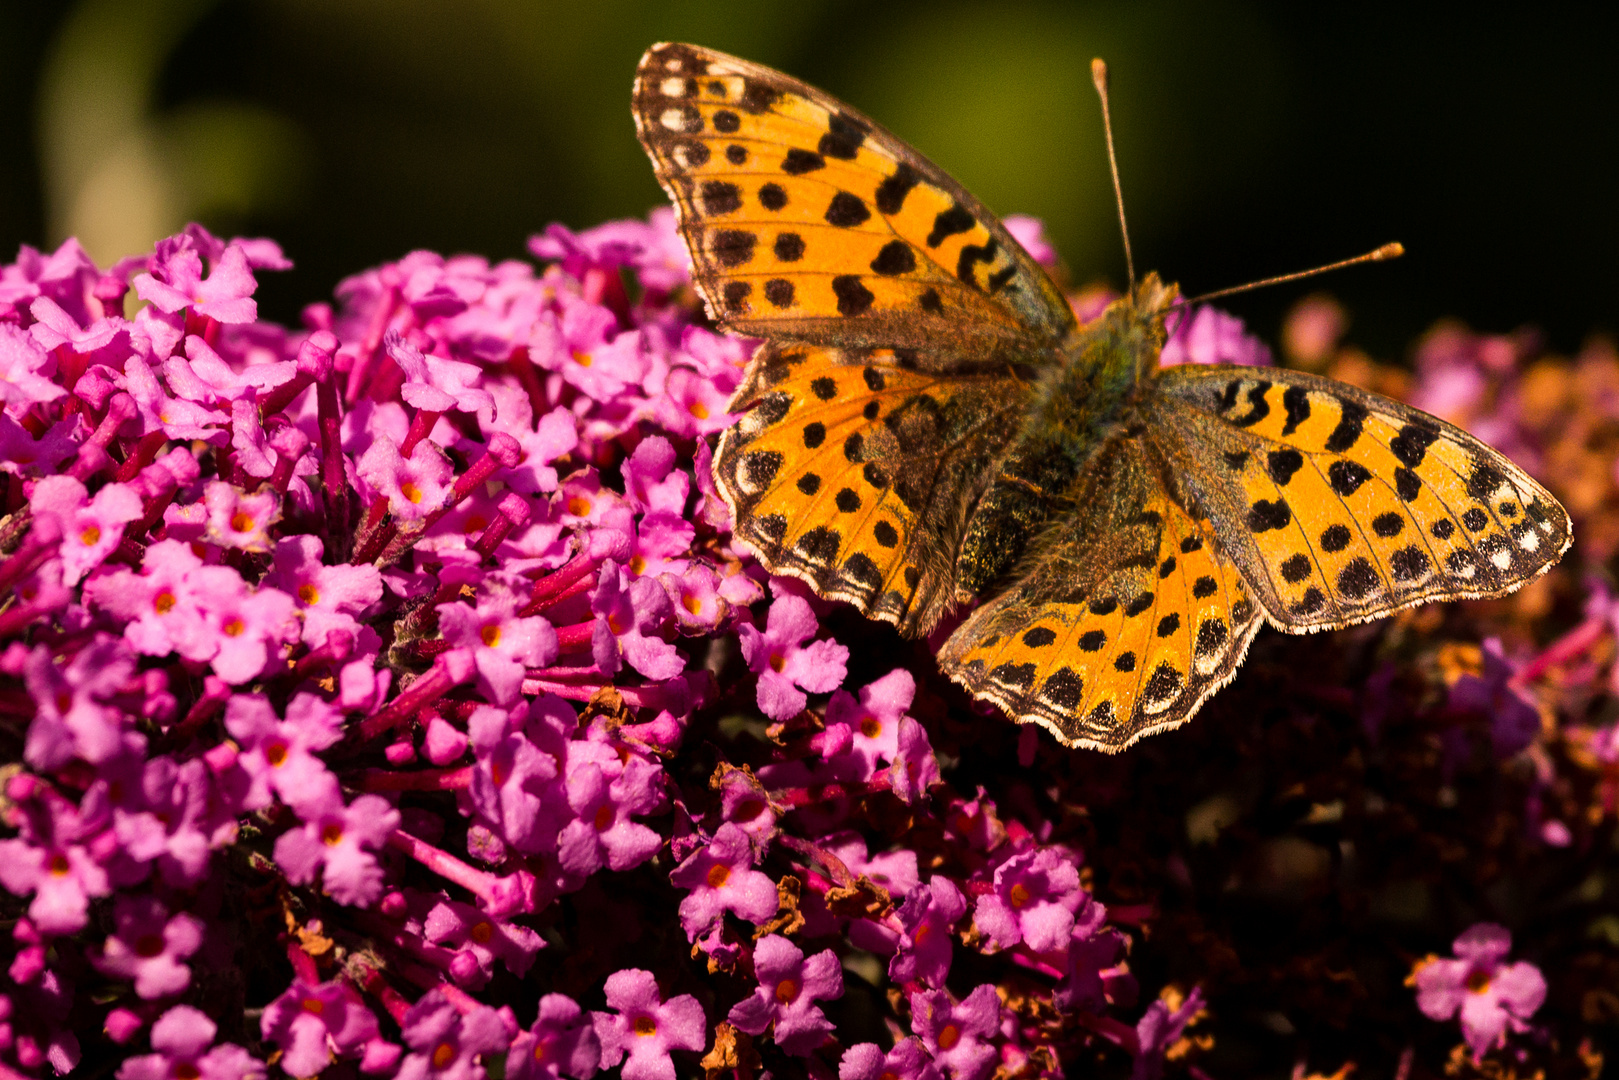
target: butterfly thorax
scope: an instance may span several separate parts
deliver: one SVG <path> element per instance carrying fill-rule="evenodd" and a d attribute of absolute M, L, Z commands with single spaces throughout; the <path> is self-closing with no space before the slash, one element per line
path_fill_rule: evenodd
<path fill-rule="evenodd" d="M 1139 391 L 1152 384 L 1164 338 L 1163 316 L 1177 291 L 1149 274 L 1131 296 L 1119 299 L 1079 332 L 1060 363 L 1040 368 L 1029 388 L 1030 398 L 1025 419 L 972 512 L 956 564 L 958 597 L 983 594 L 1011 572 L 1053 520 L 1070 516 L 1084 495 L 1084 476 L 1093 461 L 1113 439 L 1130 437 L 1132 409 Z"/>

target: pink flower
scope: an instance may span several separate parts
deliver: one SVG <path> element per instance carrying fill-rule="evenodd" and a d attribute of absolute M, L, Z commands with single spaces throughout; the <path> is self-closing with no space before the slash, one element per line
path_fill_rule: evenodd
<path fill-rule="evenodd" d="M 504 1023 L 495 1010 L 486 1006 L 476 1008 L 463 1017 L 441 990 L 431 990 L 406 1013 L 401 1025 L 402 1036 L 414 1052 L 406 1056 L 396 1076 L 396 1080 L 483 1080 L 486 1074 L 481 1057 L 508 1048 L 509 1040 Z"/>
<path fill-rule="evenodd" d="M 1162 1075 L 1165 1050 L 1182 1036 L 1187 1028 L 1203 1009 L 1204 1002 L 1201 987 L 1194 987 L 1178 1008 L 1172 1008 L 1168 1001 L 1161 999 L 1153 1001 L 1136 1026 L 1137 1046 L 1130 1080 L 1157 1080 Z"/>
<path fill-rule="evenodd" d="M 916 1037 L 898 1040 L 886 1055 L 875 1043 L 857 1043 L 844 1052 L 838 1072 L 839 1080 L 934 1080 L 942 1080 L 942 1075 L 934 1064 L 926 1049 Z"/>
<path fill-rule="evenodd" d="M 205 537 L 209 542 L 226 547 L 257 553 L 269 551 L 271 544 L 269 529 L 281 520 L 280 498 L 273 489 L 263 488 L 251 494 L 225 482 L 211 481 L 205 486 L 204 499 L 207 510 L 207 525 Z"/>
<path fill-rule="evenodd" d="M 0 398 L 9 414 L 18 418 L 31 405 L 37 402 L 49 402 L 65 396 L 66 391 L 48 377 L 54 372 L 54 364 L 49 355 L 33 338 L 13 324 L 0 322 Z"/>
<path fill-rule="evenodd" d="M 600 402 L 609 402 L 640 382 L 646 370 L 640 331 L 635 330 L 619 331 L 617 317 L 608 309 L 586 301 L 564 296 L 558 299 L 562 314 L 544 312 L 532 331 L 530 353 L 533 362 L 539 367 L 556 372 L 586 396 Z"/>
<path fill-rule="evenodd" d="M 386 498 L 390 513 L 402 522 L 417 522 L 443 505 L 450 492 L 454 468 L 442 449 L 429 439 L 418 441 L 409 458 L 402 457 L 394 440 L 386 436 L 379 436 L 358 460 L 357 473 L 368 486 L 368 494 Z"/>
<path fill-rule="evenodd" d="M 439 605 L 440 627 L 444 639 L 473 651 L 481 686 L 496 705 L 511 705 L 518 700 L 526 667 L 545 667 L 556 659 L 558 648 L 556 632 L 548 621 L 541 616 L 519 617 L 516 612 L 526 603 L 528 589 L 522 579 L 510 580 L 499 574 L 489 574 L 478 587 L 476 608 L 462 602 Z"/>
<path fill-rule="evenodd" d="M 1269 348 L 1258 339 L 1248 334 L 1241 320 L 1218 309 L 1203 304 L 1188 313 L 1185 309 L 1165 321 L 1168 337 L 1161 352 L 1160 365 L 1165 367 L 1187 364 L 1235 364 L 1267 366 L 1272 363 Z"/>
<path fill-rule="evenodd" d="M 110 894 L 112 884 L 103 862 L 87 846 L 93 839 L 93 829 L 82 819 L 76 807 L 57 796 L 50 796 L 27 807 L 21 837 L 0 840 L 0 884 L 16 896 L 34 895 L 27 916 L 42 934 L 73 934 L 87 925 L 89 899 Z"/>
<path fill-rule="evenodd" d="M 992 1069 L 997 1057 L 996 1048 L 989 1042 L 999 1031 L 1001 1005 L 993 984 L 984 984 L 977 987 L 959 1003 L 945 990 L 922 991 L 911 995 L 912 1026 L 936 1062 L 952 1080 L 984 1080 Z"/>
<path fill-rule="evenodd" d="M 119 897 L 115 915 L 116 933 L 107 939 L 100 956 L 91 956 L 98 969 L 114 977 L 133 980 L 136 994 L 144 999 L 154 999 L 178 993 L 190 983 L 191 971 L 183 961 L 197 951 L 203 940 L 204 923 L 193 915 L 182 911 L 171 916 L 159 900 L 152 896 Z"/>
<path fill-rule="evenodd" d="M 127 738 L 140 738 L 127 732 L 129 722 L 122 710 L 108 700 L 123 689 L 134 670 L 134 657 L 123 640 L 99 633 L 95 640 L 78 650 L 65 666 L 58 667 L 51 648 L 40 645 L 29 652 L 23 667 L 24 678 L 37 710 L 29 724 L 23 758 L 36 768 L 57 769 L 75 755 L 96 765 L 111 759 L 128 748 Z"/>
<path fill-rule="evenodd" d="M 1418 964 L 1414 974 L 1418 1006 L 1429 1018 L 1443 1022 L 1460 1014 L 1461 1029 L 1476 1060 L 1494 1047 L 1505 1043 L 1506 1033 L 1528 1031 L 1527 1020 L 1538 1010 L 1548 992 L 1545 980 L 1539 969 L 1529 962 L 1503 963 L 1511 947 L 1511 935 L 1504 927 L 1490 923 L 1477 923 L 1458 936 L 1453 945 L 1457 960 L 1430 957 Z"/>
<path fill-rule="evenodd" d="M 208 277 L 203 279 L 201 257 L 190 237 L 180 236 L 159 242 L 150 273 L 137 274 L 131 282 L 138 296 L 162 311 L 171 314 L 187 308 L 223 323 L 250 323 L 257 318 L 256 302 L 250 298 L 257 286 L 241 244 L 230 244 L 216 260 Z"/>
<path fill-rule="evenodd" d="M 773 1024 L 773 1040 L 789 1054 L 805 1056 L 822 1044 L 834 1028 L 814 1001 L 840 997 L 843 992 L 842 970 L 836 953 L 828 948 L 807 959 L 801 950 L 785 938 L 774 934 L 761 938 L 755 946 L 754 965 L 759 985 L 754 993 L 731 1008 L 728 1020 L 746 1034 L 759 1035 Z"/>
<path fill-rule="evenodd" d="M 925 887 L 913 888 L 895 914 L 904 929 L 897 949 L 889 965 L 889 977 L 896 982 L 919 981 L 929 986 L 942 987 L 951 965 L 954 925 L 967 911 L 966 900 L 954 884 L 942 876 L 934 876 Z"/>
<path fill-rule="evenodd" d="M 63 537 L 60 550 L 63 562 L 63 583 L 73 585 L 102 563 L 122 539 L 125 524 L 139 518 L 143 511 L 141 499 L 129 485 L 108 483 L 90 499 L 85 486 L 74 477 L 57 475 L 44 478 L 36 484 L 30 504 L 35 516 L 54 516 L 59 523 Z"/>
<path fill-rule="evenodd" d="M 167 1011 L 152 1027 L 151 1044 L 155 1053 L 126 1059 L 117 1072 L 118 1080 L 174 1080 L 185 1076 L 199 1080 L 247 1080 L 265 1075 L 265 1066 L 241 1047 L 230 1043 L 212 1046 L 218 1028 L 206 1015 L 191 1006 L 177 1005 Z"/>
<path fill-rule="evenodd" d="M 630 757 L 617 777 L 611 780 L 598 762 L 588 761 L 575 765 L 571 760 L 565 782 L 568 804 L 577 817 L 563 828 L 558 843 L 559 862 L 570 872 L 581 875 L 593 873 L 604 866 L 620 872 L 648 860 L 662 845 L 664 839 L 648 827 L 632 820 L 632 816 L 648 813 L 663 802 L 658 786 L 662 771 L 639 758 Z"/>
<path fill-rule="evenodd" d="M 356 1055 L 380 1033 L 376 1017 L 350 986 L 338 980 L 311 984 L 296 977 L 289 987 L 265 1007 L 259 1023 L 262 1037 L 283 1051 L 279 1065 L 289 1076 L 306 1077 L 317 1075 L 327 1067 L 333 1054 L 349 1057 Z"/>
<path fill-rule="evenodd" d="M 342 630 L 358 634 L 361 628 L 356 618 L 383 597 L 381 573 L 373 565 L 347 565 L 328 566 L 323 564 L 323 544 L 318 536 L 298 534 L 279 539 L 275 545 L 273 568 L 263 582 L 291 596 L 303 621 L 303 641 L 313 647 L 324 643 L 330 630 Z"/>
<path fill-rule="evenodd" d="M 298 694 L 287 704 L 285 720 L 279 718 L 268 700 L 261 695 L 235 694 L 226 705 L 225 729 L 242 745 L 237 762 L 250 779 L 250 788 L 241 796 L 245 808 L 255 809 L 269 804 L 272 792 L 294 808 L 308 805 L 318 807 L 340 801 L 336 779 L 314 753 L 334 745 L 342 734 L 342 716 L 313 694 Z"/>
<path fill-rule="evenodd" d="M 735 824 L 727 822 L 721 825 L 708 845 L 696 850 L 671 872 L 670 880 L 676 887 L 692 890 L 680 903 L 679 914 L 689 939 L 696 942 L 727 911 L 758 925 L 773 917 L 778 909 L 778 892 L 774 881 L 767 875 L 754 869 L 755 855 L 748 835 Z"/>
<path fill-rule="evenodd" d="M 769 611 L 767 629 L 763 632 L 748 624 L 738 628 L 743 658 L 758 676 L 757 699 L 760 709 L 773 720 L 785 721 L 803 711 L 808 701 L 805 691 L 824 694 L 837 688 L 845 678 L 848 647 L 830 639 L 803 645 L 820 630 L 809 603 L 798 596 L 778 594 Z"/>
<path fill-rule="evenodd" d="M 880 761 L 893 762 L 898 756 L 900 720 L 914 699 L 916 686 L 913 675 L 902 667 L 896 669 L 860 690 L 858 703 L 847 691 L 835 690 L 826 707 L 827 726 L 842 725 L 851 729 L 851 752 L 863 761 L 863 773 L 868 775 L 877 769 Z"/>
<path fill-rule="evenodd" d="M 367 907 L 380 897 L 384 878 L 374 853 L 400 824 L 400 815 L 380 795 L 359 795 L 348 807 L 334 799 L 321 804 L 304 803 L 298 810 L 305 820 L 301 826 L 282 834 L 275 843 L 274 856 L 290 882 L 301 884 L 312 881 L 317 869 L 322 870 L 322 886 L 339 903 Z"/>
<path fill-rule="evenodd" d="M 510 1080 L 555 1080 L 562 1075 L 582 1080 L 596 1073 L 601 1055 L 601 1046 L 592 1024 L 575 1001 L 563 994 L 552 993 L 541 996 L 535 1025 L 514 1038 L 507 1058 L 505 1075 Z"/>
<path fill-rule="evenodd" d="M 624 1061 L 621 1074 L 625 1080 L 674 1080 L 676 1073 L 671 1056 L 673 1050 L 701 1051 L 706 1043 L 706 1020 L 701 1006 L 692 995 L 680 995 L 663 1002 L 652 973 L 641 969 L 624 969 L 609 976 L 605 983 L 606 1003 L 615 1013 L 593 1012 L 593 1024 L 602 1049 L 600 1064 L 609 1069 Z"/>
<path fill-rule="evenodd" d="M 544 941 L 537 932 L 526 927 L 494 919 L 478 907 L 443 898 L 434 905 L 423 920 L 423 935 L 426 941 L 457 951 L 457 959 L 467 957 L 476 976 L 462 981 L 464 985 L 482 987 L 492 975 L 494 961 L 498 958 L 511 973 L 519 978 L 525 977 Z M 452 973 L 458 969 L 452 960 Z"/>
<path fill-rule="evenodd" d="M 1080 887 L 1078 869 L 1059 849 L 1047 847 L 1020 852 L 995 869 L 993 891 L 977 898 L 973 922 L 996 947 L 1003 950 L 1023 941 L 1035 952 L 1051 952 L 1066 944 L 1074 925 L 1074 916 L 1084 895 Z"/>

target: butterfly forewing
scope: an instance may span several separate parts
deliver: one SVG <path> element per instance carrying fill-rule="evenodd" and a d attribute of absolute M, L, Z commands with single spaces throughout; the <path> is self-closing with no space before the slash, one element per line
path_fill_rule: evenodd
<path fill-rule="evenodd" d="M 939 376 L 904 365 L 892 350 L 829 350 L 809 345 L 762 348 L 733 409 L 751 406 L 740 423 L 722 435 L 715 461 L 715 476 L 736 517 L 735 533 L 773 570 L 802 578 L 824 596 L 845 600 L 912 633 L 926 632 L 955 599 L 950 565 L 967 506 L 985 484 L 1026 406 L 1026 389 L 1002 376 Z"/>
<path fill-rule="evenodd" d="M 1294 632 L 1340 627 L 1431 599 L 1494 596 L 1512 591 L 1554 564 L 1572 540 L 1568 517 L 1553 497 L 1505 457 L 1458 428 L 1407 406 L 1351 386 L 1284 369 L 1184 366 L 1162 372 L 1151 435 L 1210 512 L 1219 532 L 1274 624 Z"/>
<path fill-rule="evenodd" d="M 697 46 L 664 43 L 646 52 L 638 70 L 633 102 L 638 133 L 667 192 L 676 203 L 699 289 L 716 321 L 737 332 L 816 344 L 905 348 L 989 361 L 1051 359 L 1075 328 L 1071 311 L 1048 277 L 994 217 L 942 171 L 857 111 L 779 72 Z"/>
<path fill-rule="evenodd" d="M 1210 694 L 1231 679 L 1262 619 L 1238 568 L 1222 552 L 1210 522 L 1193 516 L 1170 496 L 1146 447 L 1138 441 L 1120 439 L 1094 459 L 1071 533 L 1040 550 L 1014 585 L 977 611 L 949 640 L 939 654 L 943 669 L 976 695 L 994 701 L 1016 719 L 1041 723 L 1067 744 L 1117 752 L 1144 735 L 1184 723 Z"/>

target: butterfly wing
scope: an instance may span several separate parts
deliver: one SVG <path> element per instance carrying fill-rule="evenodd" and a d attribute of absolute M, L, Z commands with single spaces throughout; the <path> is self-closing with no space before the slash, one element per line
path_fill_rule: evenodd
<path fill-rule="evenodd" d="M 800 577 L 826 597 L 845 600 L 911 634 L 926 633 L 955 600 L 953 565 L 970 504 L 985 487 L 1027 407 L 1027 388 L 1003 374 L 930 374 L 891 350 L 847 350 L 769 343 L 761 348 L 736 400 L 751 406 L 741 421 L 721 435 L 713 475 L 735 516 L 734 534 L 774 571 Z"/>
<path fill-rule="evenodd" d="M 1285 631 L 1302 632 L 1341 627 L 1429 600 L 1497 596 L 1513 591 L 1551 567 L 1572 542 L 1569 517 L 1553 496 L 1504 456 L 1455 426 L 1377 394 L 1301 372 L 1247 367 L 1188 365 L 1164 370 L 1159 377 L 1148 430 L 1188 490 L 1206 508 L 1225 551 L 1236 562 L 1272 622 Z"/>
<path fill-rule="evenodd" d="M 977 610 L 947 641 L 938 656 L 943 670 L 975 695 L 995 702 L 1020 722 L 1039 722 L 1066 744 L 1117 753 L 1143 736 L 1185 723 L 1212 693 L 1232 678 L 1262 620 L 1243 575 L 1217 544 L 1213 525 L 1166 485 L 1164 463 L 1139 437 L 1107 443 L 1092 461 L 1061 535 L 1047 535 L 1010 588 Z"/>
<path fill-rule="evenodd" d="M 1054 360 L 1076 322 L 1059 290 L 994 216 L 947 175 L 890 133 L 846 105 L 780 72 L 693 45 L 659 44 L 642 56 L 632 102 L 638 135 L 677 211 L 700 291 L 715 322 L 736 333 L 816 345 L 917 350 L 925 366 Z"/>

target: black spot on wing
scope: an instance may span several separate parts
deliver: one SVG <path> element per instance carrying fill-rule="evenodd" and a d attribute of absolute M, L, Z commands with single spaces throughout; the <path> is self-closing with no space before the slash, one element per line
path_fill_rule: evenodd
<path fill-rule="evenodd" d="M 1283 406 L 1287 418 L 1281 433 L 1284 438 L 1293 435 L 1298 426 L 1308 419 L 1311 411 L 1308 392 L 1301 387 L 1293 386 L 1285 390 L 1283 396 Z"/>
<path fill-rule="evenodd" d="M 928 248 L 936 248 L 949 236 L 969 231 L 977 224 L 976 220 L 968 210 L 957 203 L 949 209 L 941 212 L 936 217 L 933 227 L 926 240 Z"/>
<path fill-rule="evenodd" d="M 907 163 L 901 162 L 893 174 L 885 178 L 876 189 L 875 200 L 878 211 L 886 215 L 893 215 L 900 212 L 910 191 L 921 181 L 921 176 Z"/>
<path fill-rule="evenodd" d="M 1348 450 L 1359 440 L 1368 412 L 1363 406 L 1348 400 L 1339 399 L 1341 411 L 1340 420 L 1325 442 L 1323 447 L 1329 452 L 1342 453 Z"/>

